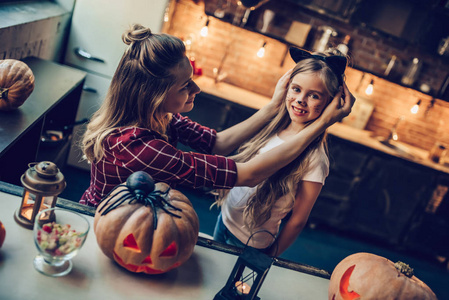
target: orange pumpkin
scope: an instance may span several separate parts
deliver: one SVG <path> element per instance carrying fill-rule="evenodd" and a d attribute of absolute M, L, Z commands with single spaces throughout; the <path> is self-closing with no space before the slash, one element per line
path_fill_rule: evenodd
<path fill-rule="evenodd" d="M 0 220 L 0 248 L 1 248 L 5 239 L 6 231 L 4 226 Z"/>
<path fill-rule="evenodd" d="M 122 267 L 132 272 L 141 272 L 149 274 L 161 274 L 178 267 L 188 260 L 192 254 L 198 238 L 199 228 L 199 222 L 198 217 L 187 197 L 177 190 L 170 189 L 166 183 L 156 183 L 154 193 L 161 193 L 168 192 L 164 199 L 168 204 L 161 206 L 150 205 L 137 201 L 139 197 L 129 190 L 126 184 L 121 184 L 108 196 L 103 199 L 97 208 L 94 220 L 94 230 L 98 244 L 105 255 L 114 260 Z M 106 213 L 107 209 L 118 203 L 120 204 Z M 154 218 L 156 210 L 156 221 Z M 121 199 L 125 199 L 122 203 Z"/>
<path fill-rule="evenodd" d="M 437 300 L 436 296 L 430 288 L 423 282 L 413 275 L 413 270 L 408 265 L 401 262 L 394 263 L 386 258 L 370 253 L 356 253 L 345 258 L 336 266 L 331 276 L 328 293 L 328 300 L 344 300 L 355 299 L 372 300 L 376 299 L 383 300 L 389 299 L 402 300 Z"/>
<path fill-rule="evenodd" d="M 16 109 L 23 104 L 30 95 L 34 89 L 34 83 L 35 79 L 32 71 L 28 66 L 28 65 L 21 61 L 12 59 L 8 59 L 4 60 L 0 60 L 0 111 L 8 111 Z"/>

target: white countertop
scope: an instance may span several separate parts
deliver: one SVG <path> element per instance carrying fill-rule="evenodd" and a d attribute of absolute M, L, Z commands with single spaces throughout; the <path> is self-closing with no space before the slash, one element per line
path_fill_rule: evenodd
<path fill-rule="evenodd" d="M 0 299 L 12 300 L 17 299 L 23 300 L 60 299 L 68 300 L 91 299 L 126 300 L 135 299 L 178 299 L 211 300 L 223 288 L 238 256 L 196 245 L 193 255 L 187 262 L 178 268 L 162 275 L 148 275 L 131 273 L 121 268 L 103 254 L 98 246 L 92 228 L 83 247 L 73 261 L 73 271 L 64 277 L 54 278 L 43 275 L 34 269 L 33 260 L 37 252 L 33 239 L 33 232 L 18 225 L 15 221 L 13 216 L 15 211 L 20 205 L 21 197 L 2 192 L 0 192 L 0 218 L 6 229 L 6 238 L 0 252 Z M 327 293 L 329 280 L 273 265 L 270 270 L 258 294 L 262 299 L 327 299 Z M 92 225 L 93 217 L 87 217 Z"/>

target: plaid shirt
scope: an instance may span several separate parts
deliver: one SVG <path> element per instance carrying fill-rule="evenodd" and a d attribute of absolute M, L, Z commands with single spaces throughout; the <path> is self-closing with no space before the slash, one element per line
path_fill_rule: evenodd
<path fill-rule="evenodd" d="M 237 178 L 237 169 L 234 161 L 223 156 L 185 152 L 177 149 L 176 145 L 178 141 L 200 152 L 210 153 L 216 140 L 216 131 L 200 125 L 177 113 L 174 115 L 167 132 L 170 142 L 166 142 L 158 133 L 147 129 L 135 127 L 122 127 L 113 131 L 103 142 L 105 152 L 103 157 L 91 165 L 91 181 L 89 187 L 81 198 L 80 203 L 91 206 L 97 206 L 102 198 L 115 186 L 126 181 L 129 175 L 140 170 L 144 171 L 151 175 L 155 182 L 165 182 L 172 186 L 179 184 L 187 185 L 194 187 L 230 188 L 234 186 Z"/>

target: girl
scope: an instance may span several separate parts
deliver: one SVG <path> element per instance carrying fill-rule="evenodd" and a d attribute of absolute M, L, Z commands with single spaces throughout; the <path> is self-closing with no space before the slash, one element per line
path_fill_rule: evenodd
<path fill-rule="evenodd" d="M 329 171 L 329 162 L 325 145 L 325 133 L 323 132 L 293 161 L 273 174 L 256 187 L 236 187 L 227 191 L 221 191 L 222 197 L 217 202 L 221 207 L 214 234 L 215 240 L 237 246 L 249 245 L 256 248 L 262 249 L 272 255 L 278 256 L 289 247 L 303 229 L 313 206 L 321 190 Z M 326 107 L 339 92 L 339 88 L 343 85 L 343 75 L 348 60 L 337 50 L 332 50 L 326 53 L 311 54 L 298 48 L 291 48 L 290 53 L 296 64 L 291 75 L 284 103 L 279 109 L 277 114 L 266 127 L 241 147 L 238 154 L 231 158 L 239 163 L 249 161 L 283 145 L 294 138 L 297 134 L 313 125 Z M 291 215 L 281 230 L 281 222 L 291 211 Z M 268 231 L 272 236 L 263 232 Z"/>
<path fill-rule="evenodd" d="M 237 186 L 254 186 L 293 160 L 329 126 L 349 114 L 355 99 L 346 89 L 344 98 L 339 93 L 320 118 L 306 129 L 294 135 L 290 141 L 268 153 L 247 161 L 237 163 L 233 160 L 222 156 L 230 153 L 244 141 L 252 136 L 273 117 L 284 96 L 289 74 L 279 80 L 272 100 L 264 107 L 248 119 L 219 133 L 192 121 L 180 115 L 193 109 L 195 95 L 201 91 L 192 78 L 193 74 L 192 67 L 185 53 L 185 46 L 181 40 L 173 36 L 165 34 L 153 34 L 150 29 L 139 25 L 134 25 L 131 29 L 124 33 L 122 39 L 128 46 L 113 77 L 106 97 L 102 105 L 92 118 L 83 139 L 84 154 L 91 163 L 91 184 L 81 198 L 80 203 L 96 207 L 100 200 L 115 186 L 125 181 L 130 174 L 140 170 L 149 173 L 156 182 L 165 182 L 172 186 L 179 184 L 188 185 L 195 188 L 204 187 L 227 189 Z M 202 153 L 184 152 L 177 149 L 175 144 L 179 141 Z"/>

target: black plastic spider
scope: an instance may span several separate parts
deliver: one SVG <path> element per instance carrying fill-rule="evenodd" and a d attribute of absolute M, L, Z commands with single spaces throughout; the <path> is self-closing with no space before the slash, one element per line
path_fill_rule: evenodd
<path fill-rule="evenodd" d="M 155 191 L 155 183 L 151 176 L 145 172 L 141 171 L 137 171 L 129 176 L 126 181 L 125 189 L 121 190 L 113 197 L 107 200 L 105 204 L 99 211 L 102 215 L 104 215 L 116 208 L 126 201 L 130 199 L 129 204 L 136 203 L 140 203 L 151 207 L 153 211 L 153 227 L 155 231 L 157 228 L 157 216 L 156 207 L 160 208 L 169 214 L 175 217 L 181 218 L 182 217 L 168 210 L 169 208 L 179 211 L 183 211 L 169 203 L 164 199 L 169 194 L 170 188 L 163 192 L 161 191 Z M 103 199 L 100 203 L 106 199 L 119 187 L 124 187 L 121 185 L 116 185 Z M 109 207 L 108 205 L 111 199 L 115 200 Z M 101 212 L 107 205 L 108 207 L 102 212 Z"/>

